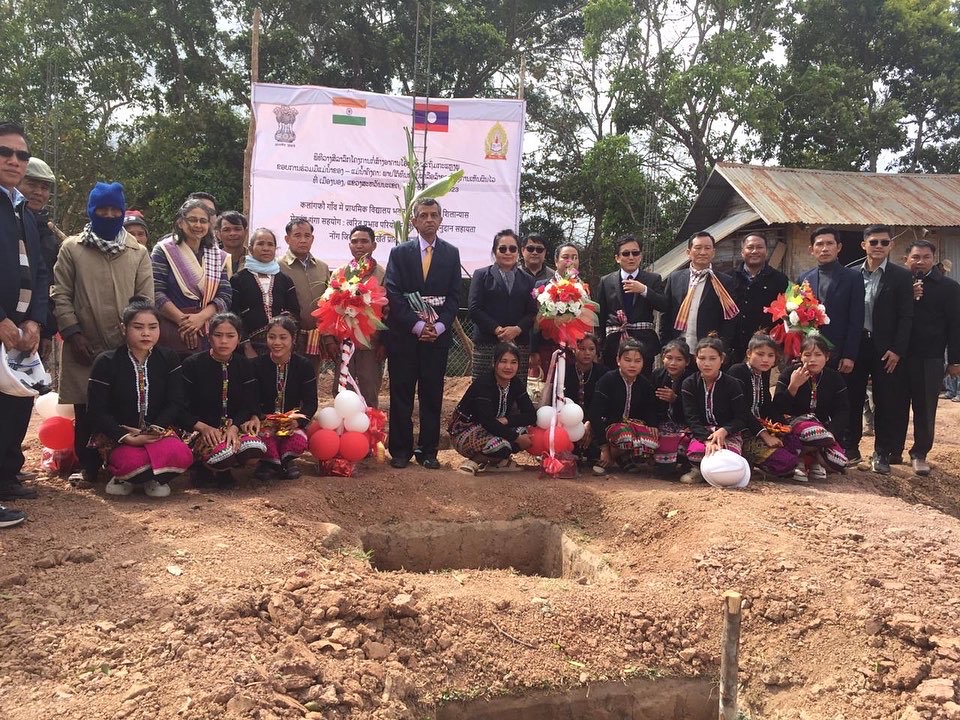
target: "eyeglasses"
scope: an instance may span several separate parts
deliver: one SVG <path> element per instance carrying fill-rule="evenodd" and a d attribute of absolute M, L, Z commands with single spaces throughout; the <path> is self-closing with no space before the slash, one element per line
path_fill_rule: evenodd
<path fill-rule="evenodd" d="M 497 251 L 503 254 L 511 253 L 515 253 L 519 250 L 517 246 L 506 246 L 502 245 L 497 247 Z"/>
<path fill-rule="evenodd" d="M 867 241 L 870 246 L 875 247 L 878 245 L 885 247 L 889 246 L 891 243 L 891 239 L 871 239 Z"/>
<path fill-rule="evenodd" d="M 20 162 L 28 162 L 31 157 L 31 152 L 20 150 L 16 150 L 7 146 L 0 145 L 0 157 L 9 158 L 15 156 Z"/>
<path fill-rule="evenodd" d="M 642 251 L 638 250 L 629 250 L 625 251 L 622 251 L 619 253 L 621 257 L 638 257 L 642 255 Z"/>
<path fill-rule="evenodd" d="M 545 246 L 538 246 L 528 245 L 523 248 L 524 250 L 534 254 L 539 254 L 545 252 Z"/>
<path fill-rule="evenodd" d="M 187 223 L 191 225 L 209 225 L 211 221 L 207 218 L 185 217 L 184 220 Z"/>

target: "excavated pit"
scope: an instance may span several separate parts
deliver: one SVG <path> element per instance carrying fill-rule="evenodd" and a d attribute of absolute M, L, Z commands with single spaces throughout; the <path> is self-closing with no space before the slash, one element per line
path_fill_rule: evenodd
<path fill-rule="evenodd" d="M 716 685 L 707 679 L 666 678 L 654 680 L 640 680 L 595 684 L 566 691 L 538 691 L 521 696 L 446 703 L 436 709 L 435 720 L 715 720 L 718 715 L 718 699 Z"/>
<path fill-rule="evenodd" d="M 379 570 L 402 570 L 421 573 L 460 569 L 511 569 L 523 575 L 581 580 L 596 582 L 616 577 L 604 559 L 585 549 L 564 533 L 560 526 L 543 520 L 528 519 L 515 521 L 485 521 L 470 523 L 426 521 L 369 527 L 361 535 L 363 550 L 372 554 L 371 564 Z"/>

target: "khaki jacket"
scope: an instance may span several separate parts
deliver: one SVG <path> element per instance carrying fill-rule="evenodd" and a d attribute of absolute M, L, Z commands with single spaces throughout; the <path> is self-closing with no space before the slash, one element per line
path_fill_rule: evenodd
<path fill-rule="evenodd" d="M 330 276 L 329 266 L 324 262 L 308 255 L 307 268 L 288 250 L 285 255 L 278 260 L 281 272 L 293 280 L 301 311 L 300 326 L 300 331 L 309 331 L 316 328 L 316 319 L 311 313 L 317 306 L 317 302 L 327 288 Z"/>
<path fill-rule="evenodd" d="M 118 347 L 125 341 L 121 327 L 122 312 L 134 295 L 145 296 L 151 303 L 155 300 L 152 267 L 148 251 L 129 233 L 122 231 L 125 236 L 125 249 L 116 255 L 108 255 L 98 249 L 80 244 L 80 234 L 67 238 L 61 246 L 54 269 L 54 283 L 50 291 L 57 325 L 63 339 L 80 332 L 91 345 L 95 355 Z M 59 393 L 61 404 L 86 404 L 87 384 L 91 367 L 78 361 L 69 342 L 63 344 Z"/>

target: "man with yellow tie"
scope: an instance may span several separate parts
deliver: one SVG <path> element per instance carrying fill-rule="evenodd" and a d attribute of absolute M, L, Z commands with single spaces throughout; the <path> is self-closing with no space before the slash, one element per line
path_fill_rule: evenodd
<path fill-rule="evenodd" d="M 425 468 L 436 469 L 440 467 L 437 458 L 444 382 L 453 324 L 458 309 L 461 284 L 459 249 L 437 237 L 442 221 L 442 209 L 434 198 L 422 198 L 415 203 L 412 223 L 420 236 L 395 247 L 391 252 L 386 269 L 385 282 L 390 308 L 385 336 L 390 380 L 389 447 L 392 467 L 405 468 L 413 456 Z M 419 399 L 419 442 L 414 448 L 412 415 L 415 391 Z"/>

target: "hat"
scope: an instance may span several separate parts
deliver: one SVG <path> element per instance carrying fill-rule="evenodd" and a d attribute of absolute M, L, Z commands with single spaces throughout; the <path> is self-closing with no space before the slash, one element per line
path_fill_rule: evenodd
<path fill-rule="evenodd" d="M 139 225 L 147 229 L 148 227 L 141 211 L 135 210 L 127 210 L 123 222 L 123 226 L 126 227 L 133 225 Z"/>
<path fill-rule="evenodd" d="M 743 488 L 748 484 L 751 476 L 750 466 L 745 458 L 727 449 L 721 449 L 705 457 L 700 463 L 700 472 L 706 482 L 715 487 L 726 488 Z"/>
<path fill-rule="evenodd" d="M 89 194 L 87 208 L 88 217 L 92 218 L 97 208 L 112 207 L 118 208 L 125 213 L 126 207 L 122 184 L 117 182 L 111 183 L 97 182 Z"/>
<path fill-rule="evenodd" d="M 28 163 L 25 177 L 52 183 L 56 181 L 55 175 L 47 163 L 36 157 L 31 157 Z"/>

